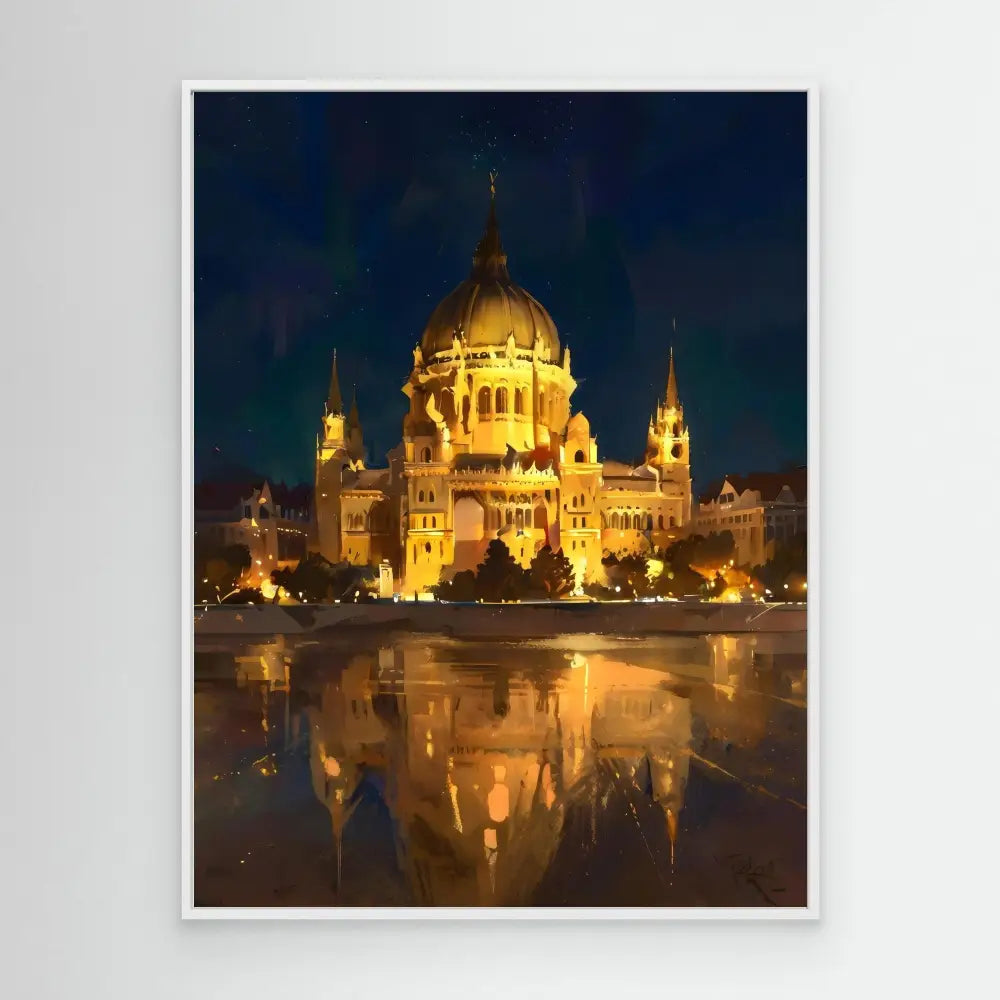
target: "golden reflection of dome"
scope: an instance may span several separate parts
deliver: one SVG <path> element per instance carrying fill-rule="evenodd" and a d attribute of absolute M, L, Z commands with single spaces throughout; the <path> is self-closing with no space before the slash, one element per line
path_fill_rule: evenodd
<path fill-rule="evenodd" d="M 461 332 L 470 348 L 503 348 L 511 331 L 518 349 L 531 350 L 537 338 L 549 349 L 551 358 L 558 361 L 560 348 L 556 326 L 546 309 L 531 295 L 511 280 L 496 221 L 494 205 L 492 201 L 486 228 L 474 254 L 472 273 L 436 307 L 426 326 L 421 342 L 422 355 L 429 360 L 435 353 L 452 351 L 454 337 Z"/>

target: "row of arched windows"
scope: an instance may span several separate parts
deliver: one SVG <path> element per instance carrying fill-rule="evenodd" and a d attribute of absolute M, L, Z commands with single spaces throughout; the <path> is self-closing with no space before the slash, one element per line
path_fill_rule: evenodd
<path fill-rule="evenodd" d="M 436 516 L 430 516 L 430 524 L 428 524 L 428 516 L 422 516 L 422 528 L 436 528 Z"/>
<path fill-rule="evenodd" d="M 605 518 L 606 526 L 612 529 L 631 530 L 653 530 L 654 522 L 652 514 L 648 513 L 644 515 L 638 512 L 614 512 Z M 663 514 L 658 514 L 656 521 L 656 525 L 659 530 L 665 529 L 665 520 Z M 676 526 L 676 520 L 674 516 L 669 516 L 666 526 L 672 528 Z"/>
<path fill-rule="evenodd" d="M 430 503 L 434 503 L 435 499 L 435 495 L 433 490 L 429 490 L 426 495 L 426 501 Z M 418 502 L 425 502 L 425 490 L 420 490 L 418 494 Z"/>
<path fill-rule="evenodd" d="M 504 386 L 497 387 L 494 393 L 488 386 L 482 386 L 479 391 L 477 398 L 477 408 L 480 415 L 487 415 L 493 412 L 497 414 L 505 414 L 510 412 L 510 401 L 509 390 Z M 513 396 L 513 412 L 518 415 L 525 415 L 524 392 L 521 388 L 515 388 Z"/>
<path fill-rule="evenodd" d="M 499 529 L 505 525 L 512 526 L 519 530 L 532 527 L 544 529 L 545 525 L 545 509 L 540 506 L 534 508 L 508 507 L 487 507 L 484 511 L 484 528 L 495 530 Z"/>
<path fill-rule="evenodd" d="M 364 513 L 359 512 L 349 513 L 346 517 L 346 525 L 348 530 L 364 530 L 366 526 L 366 517 Z"/>
<path fill-rule="evenodd" d="M 477 396 L 477 409 L 480 416 L 492 413 L 503 414 L 510 412 L 510 396 L 509 389 L 505 386 L 500 386 L 493 390 L 488 386 L 482 386 L 479 390 Z M 514 389 L 513 396 L 513 414 L 525 416 L 526 391 L 519 387 Z M 538 410 L 540 414 L 545 414 L 545 391 L 539 393 L 538 400 Z"/>

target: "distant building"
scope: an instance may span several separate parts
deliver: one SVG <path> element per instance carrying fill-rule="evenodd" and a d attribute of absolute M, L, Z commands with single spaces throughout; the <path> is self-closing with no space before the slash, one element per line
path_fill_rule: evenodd
<path fill-rule="evenodd" d="M 760 565 L 773 555 L 775 542 L 783 542 L 807 531 L 807 468 L 801 467 L 787 472 L 734 475 L 712 485 L 700 498 L 693 529 L 700 533 L 731 531 L 736 542 L 736 561 L 741 564 Z"/>
<path fill-rule="evenodd" d="M 672 351 L 665 393 L 649 423 L 644 463 L 636 466 L 600 461 L 590 425 L 583 413 L 572 414 L 570 400 L 575 388 L 569 348 L 561 343 L 555 324 L 543 305 L 511 280 L 491 199 L 485 231 L 474 253 L 471 273 L 434 309 L 414 350 L 412 368 L 402 390 L 409 400 L 400 445 L 388 454 L 387 468 L 367 469 L 356 402 L 345 416 L 335 356 L 316 452 L 314 545 L 326 559 L 374 565 L 387 560 L 406 595 L 428 590 L 443 577 L 479 564 L 491 539 L 500 538 L 522 566 L 545 544 L 565 552 L 582 583 L 599 573 L 604 552 L 626 553 L 664 547 L 692 515 L 689 433 L 679 399 Z"/>
<path fill-rule="evenodd" d="M 251 559 L 247 582 L 256 585 L 272 571 L 281 568 L 293 568 L 307 553 L 311 518 L 311 490 L 306 486 L 289 487 L 260 480 L 255 483 L 209 482 L 196 484 L 194 491 L 194 526 L 195 542 L 216 546 L 243 545 L 249 550 Z"/>

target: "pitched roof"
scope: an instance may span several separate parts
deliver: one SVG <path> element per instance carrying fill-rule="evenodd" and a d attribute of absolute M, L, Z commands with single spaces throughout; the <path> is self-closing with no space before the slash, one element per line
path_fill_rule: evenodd
<path fill-rule="evenodd" d="M 273 483 L 261 477 L 261 479 L 238 481 L 208 481 L 197 483 L 194 488 L 194 506 L 196 510 L 209 511 L 226 511 L 234 509 L 251 498 L 255 491 L 262 489 L 265 483 L 269 484 L 272 501 L 279 506 L 295 509 L 305 509 L 311 506 L 312 488 L 305 483 L 290 487 L 283 482 Z"/>
<path fill-rule="evenodd" d="M 633 466 L 616 460 L 604 460 L 602 463 L 602 471 L 604 476 L 619 477 L 631 476 L 633 472 Z"/>
<path fill-rule="evenodd" d="M 216 511 L 229 510 L 238 506 L 253 495 L 254 490 L 259 488 L 263 485 L 263 481 L 254 482 L 211 481 L 194 484 L 194 509 L 199 510 L 212 510 Z"/>
<path fill-rule="evenodd" d="M 739 495 L 748 490 L 758 491 L 762 502 L 774 501 L 787 485 L 797 502 L 803 503 L 807 502 L 807 488 L 808 478 L 806 465 L 791 470 L 780 472 L 757 472 L 744 475 L 730 475 L 711 484 L 702 494 L 700 498 L 701 502 L 707 503 L 717 499 L 727 479 Z"/>
<path fill-rule="evenodd" d="M 282 482 L 275 484 L 271 483 L 271 492 L 273 500 L 278 506 L 294 509 L 305 509 L 311 506 L 313 492 L 312 487 L 304 483 L 293 486 L 289 486 Z"/>
<path fill-rule="evenodd" d="M 383 489 L 388 487 L 390 479 L 390 470 L 386 469 L 364 469 L 358 471 L 355 483 L 347 488 L 366 489 L 370 490 Z"/>

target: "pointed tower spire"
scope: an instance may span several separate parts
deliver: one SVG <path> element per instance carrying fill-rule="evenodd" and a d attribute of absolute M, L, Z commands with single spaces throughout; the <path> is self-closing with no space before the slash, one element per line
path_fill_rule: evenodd
<path fill-rule="evenodd" d="M 669 355 L 669 367 L 665 403 L 668 408 L 678 408 L 679 402 L 673 354 L 673 344 L 671 343 Z M 675 338 L 676 336 L 676 317 L 673 320 L 673 332 Z"/>
<path fill-rule="evenodd" d="M 353 427 L 360 426 L 359 414 L 358 410 L 356 384 L 354 384 L 352 388 L 352 401 L 348 418 L 348 426 Z"/>
<path fill-rule="evenodd" d="M 343 402 L 339 382 L 337 363 L 337 356 L 336 349 L 334 349 L 333 356 L 333 361 L 327 403 L 327 414 L 343 414 Z"/>
<path fill-rule="evenodd" d="M 507 257 L 503 250 L 496 218 L 495 203 L 495 184 L 497 173 L 490 171 L 490 207 L 485 229 L 473 255 L 472 276 L 480 278 L 510 280 L 507 268 Z"/>

